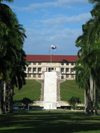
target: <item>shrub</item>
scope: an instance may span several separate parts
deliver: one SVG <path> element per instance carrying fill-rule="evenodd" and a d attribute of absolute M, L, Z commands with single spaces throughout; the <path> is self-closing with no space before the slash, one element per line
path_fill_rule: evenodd
<path fill-rule="evenodd" d="M 73 97 L 75 96 L 71 97 L 68 101 L 68 103 L 74 107 L 75 108 L 77 102 L 78 104 L 82 102 L 81 101 L 79 97 Z"/>

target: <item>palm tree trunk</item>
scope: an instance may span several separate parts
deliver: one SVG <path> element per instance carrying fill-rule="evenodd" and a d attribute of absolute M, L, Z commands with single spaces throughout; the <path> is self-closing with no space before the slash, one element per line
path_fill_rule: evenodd
<path fill-rule="evenodd" d="M 13 89 L 11 81 L 9 81 L 8 90 L 8 112 L 11 113 L 13 112 Z"/>
<path fill-rule="evenodd" d="M 11 90 L 10 81 L 8 81 L 8 111 L 10 114 L 11 110 Z"/>
<path fill-rule="evenodd" d="M 95 82 L 94 83 L 94 94 L 95 106 L 95 115 L 98 115 L 97 110 L 97 88 Z"/>
<path fill-rule="evenodd" d="M 89 89 L 85 89 L 85 97 L 86 95 L 85 104 L 85 111 L 88 115 L 89 113 Z"/>
<path fill-rule="evenodd" d="M 13 89 L 12 83 L 10 84 L 11 90 L 11 102 L 10 106 L 11 104 L 10 108 L 10 112 L 13 113 L 13 93 L 14 87 Z"/>
<path fill-rule="evenodd" d="M 0 114 L 2 114 L 2 80 L 0 80 Z"/>
<path fill-rule="evenodd" d="M 91 114 L 93 114 L 93 80 L 91 74 L 91 69 L 90 71 L 90 91 L 91 103 Z"/>
<path fill-rule="evenodd" d="M 6 81 L 4 81 L 4 89 L 3 102 L 3 112 L 5 115 L 6 111 Z"/>
<path fill-rule="evenodd" d="M 87 113 L 86 110 L 87 106 L 86 101 L 86 89 L 84 89 L 84 97 L 85 109 L 85 113 Z"/>
<path fill-rule="evenodd" d="M 86 91 L 87 104 L 87 112 L 89 115 L 89 87 Z"/>

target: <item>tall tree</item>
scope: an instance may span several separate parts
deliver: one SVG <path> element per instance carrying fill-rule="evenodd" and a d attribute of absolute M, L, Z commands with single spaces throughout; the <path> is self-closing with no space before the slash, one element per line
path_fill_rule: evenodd
<path fill-rule="evenodd" d="M 78 61 L 76 61 L 74 69 L 76 71 L 76 75 L 75 78 L 77 85 L 78 83 L 79 88 L 84 89 L 85 93 L 85 111 L 88 115 L 89 113 L 89 70 L 87 66 L 88 65 L 83 64 L 82 56 L 81 58 L 80 56 Z"/>
<path fill-rule="evenodd" d="M 1 33 L 0 44 L 0 45 L 2 49 L 0 51 L 0 61 L 3 63 L 0 66 L 0 73 L 3 73 L 3 80 L 5 81 L 9 80 L 9 103 L 9 112 L 13 111 L 12 110 L 13 92 L 14 85 L 17 85 L 17 83 L 20 89 L 24 83 L 25 85 L 25 77 L 24 68 L 27 63 L 24 57 L 26 56 L 24 51 L 23 50 L 23 45 L 25 37 L 26 37 L 24 28 L 19 24 L 15 14 L 12 11 L 7 5 L 0 3 L 0 22 L 2 25 L 0 26 L 1 30 L 0 35 Z"/>
<path fill-rule="evenodd" d="M 100 70 L 100 57 L 99 59 L 100 55 L 100 49 L 95 49 L 92 51 L 91 52 L 88 56 L 87 54 L 88 58 L 86 56 L 85 59 L 84 57 L 85 63 L 86 61 L 90 68 L 91 65 L 91 70 L 92 76 L 94 80 L 94 95 L 95 99 L 94 97 L 95 103 L 95 114 L 99 114 L 97 112 L 97 90 L 100 86 L 100 79 L 99 75 L 100 71 L 99 68 Z"/>

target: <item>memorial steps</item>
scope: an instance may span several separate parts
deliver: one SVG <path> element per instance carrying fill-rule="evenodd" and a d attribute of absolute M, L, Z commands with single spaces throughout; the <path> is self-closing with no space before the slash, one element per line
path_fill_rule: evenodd
<path fill-rule="evenodd" d="M 44 76 L 44 79 L 42 80 L 36 80 L 42 84 L 41 91 L 41 99 L 40 97 L 41 101 L 43 101 L 41 104 L 41 108 L 43 105 L 44 109 L 57 109 L 57 107 L 60 107 L 59 101 L 61 101 L 60 94 L 60 83 L 64 82 L 66 80 L 63 80 L 59 79 L 57 75 L 56 76 L 56 72 L 46 72 Z"/>

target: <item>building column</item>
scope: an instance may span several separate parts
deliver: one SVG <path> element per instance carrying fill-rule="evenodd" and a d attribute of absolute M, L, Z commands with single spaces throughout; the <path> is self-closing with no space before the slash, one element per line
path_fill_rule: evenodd
<path fill-rule="evenodd" d="M 64 68 L 64 73 L 66 73 L 66 68 Z"/>
<path fill-rule="evenodd" d="M 28 67 L 26 67 L 26 73 L 28 73 Z"/>

